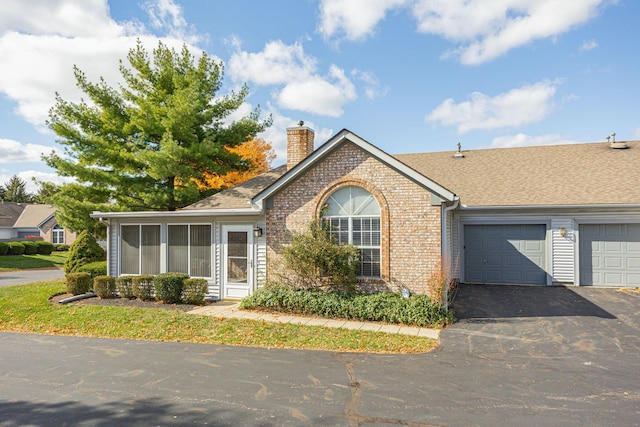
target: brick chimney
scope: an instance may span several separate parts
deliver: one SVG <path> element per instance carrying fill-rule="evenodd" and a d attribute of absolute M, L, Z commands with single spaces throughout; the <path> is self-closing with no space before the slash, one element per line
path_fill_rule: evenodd
<path fill-rule="evenodd" d="M 314 131 L 308 127 L 304 126 L 304 122 L 300 121 L 296 127 L 291 127 L 287 128 L 287 170 L 290 170 L 312 153 L 314 149 Z"/>

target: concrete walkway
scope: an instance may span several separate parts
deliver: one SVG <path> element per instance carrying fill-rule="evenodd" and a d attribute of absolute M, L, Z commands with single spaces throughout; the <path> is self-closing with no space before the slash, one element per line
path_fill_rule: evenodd
<path fill-rule="evenodd" d="M 426 337 L 434 339 L 439 339 L 440 330 L 426 328 L 405 326 L 374 322 L 351 321 L 338 319 L 329 319 L 317 317 L 311 317 L 287 315 L 281 315 L 269 313 L 239 310 L 239 302 L 222 301 L 206 306 L 197 308 L 188 312 L 190 314 L 205 315 L 220 318 L 235 318 L 253 320 L 261 320 L 267 322 L 299 324 L 313 326 L 319 326 L 331 328 L 341 328 L 353 330 L 357 330 L 381 332 Z"/>

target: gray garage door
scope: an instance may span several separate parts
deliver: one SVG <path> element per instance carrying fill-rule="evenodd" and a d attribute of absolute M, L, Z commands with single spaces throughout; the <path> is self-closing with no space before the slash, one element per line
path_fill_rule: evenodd
<path fill-rule="evenodd" d="M 547 284 L 547 276 L 545 270 L 545 245 L 546 225 L 527 224 L 525 225 L 465 225 L 464 230 L 464 257 L 465 261 L 464 280 L 469 283 Z"/>
<path fill-rule="evenodd" d="M 580 225 L 580 285 L 587 285 L 625 287 L 635 287 L 640 286 L 640 224 L 608 224 L 593 225 Z"/>

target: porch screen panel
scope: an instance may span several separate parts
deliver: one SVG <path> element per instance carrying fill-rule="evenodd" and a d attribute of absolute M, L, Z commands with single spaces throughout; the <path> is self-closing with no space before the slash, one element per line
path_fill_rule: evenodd
<path fill-rule="evenodd" d="M 160 270 L 160 225 L 141 225 L 141 260 L 142 274 L 151 275 L 159 274 Z"/>
<path fill-rule="evenodd" d="M 138 225 L 123 225 L 121 228 L 121 274 L 140 274 L 139 264 L 140 244 L 140 229 Z"/>
<path fill-rule="evenodd" d="M 194 277 L 211 277 L 211 225 L 190 225 L 190 248 L 191 262 L 190 260 L 191 270 L 190 275 Z"/>
<path fill-rule="evenodd" d="M 189 273 L 189 225 L 168 225 L 168 271 L 173 272 Z"/>

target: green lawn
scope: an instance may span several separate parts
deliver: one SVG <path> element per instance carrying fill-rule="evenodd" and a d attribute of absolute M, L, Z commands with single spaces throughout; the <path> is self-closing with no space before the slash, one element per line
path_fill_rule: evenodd
<path fill-rule="evenodd" d="M 280 324 L 238 319 L 223 320 L 205 316 L 191 315 L 181 311 L 168 309 L 52 304 L 47 299 L 52 295 L 66 290 L 62 280 L 43 282 L 0 288 L 0 331 L 60 335 L 201 343 L 237 345 L 272 348 L 390 353 L 416 353 L 429 351 L 437 344 L 436 340 L 422 337 L 372 332 L 287 324 Z"/>
<path fill-rule="evenodd" d="M 62 267 L 68 256 L 68 251 L 61 252 L 54 252 L 50 255 L 8 255 L 0 256 L 0 271 L 7 271 L 25 269 L 55 267 Z"/>

